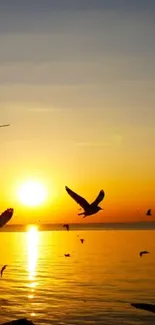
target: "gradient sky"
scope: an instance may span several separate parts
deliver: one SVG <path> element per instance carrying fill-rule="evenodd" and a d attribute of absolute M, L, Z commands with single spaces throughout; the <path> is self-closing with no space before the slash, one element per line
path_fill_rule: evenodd
<path fill-rule="evenodd" d="M 83 222 L 106 222 L 146 220 L 145 210 L 151 207 L 155 209 L 155 0 L 145 0 L 69 0 L 20 1 L 4 0 L 0 4 L 0 123 L 11 123 L 10 128 L 0 129 L 1 154 L 0 167 L 1 186 L 0 191 L 0 211 L 14 205 L 15 213 L 12 223 L 33 222 L 39 217 L 42 222 L 79 222 L 78 207 L 66 193 L 64 187 L 67 185 L 91 201 L 103 187 L 106 195 L 101 205 L 105 210 Z M 27 179 L 37 179 L 45 183 L 49 191 L 49 197 L 46 204 L 38 209 L 26 209 L 19 202 L 15 192 L 19 185 Z"/>

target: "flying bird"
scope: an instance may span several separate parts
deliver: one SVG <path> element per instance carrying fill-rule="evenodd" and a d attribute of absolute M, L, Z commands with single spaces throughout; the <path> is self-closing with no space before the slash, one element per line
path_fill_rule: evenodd
<path fill-rule="evenodd" d="M 4 271 L 7 266 L 8 265 L 4 265 L 1 270 L 1 278 L 2 276 Z"/>
<path fill-rule="evenodd" d="M 136 308 L 139 309 L 149 311 L 153 313 L 155 313 L 155 305 L 153 304 L 138 303 L 132 303 L 131 306 Z"/>
<path fill-rule="evenodd" d="M 144 254 L 149 254 L 149 252 L 147 251 L 141 251 L 139 254 L 141 258 L 143 255 Z"/>
<path fill-rule="evenodd" d="M 7 127 L 11 125 L 9 124 L 3 124 L 5 125 L 0 125 L 0 127 Z"/>
<path fill-rule="evenodd" d="M 102 189 L 95 200 L 90 204 L 87 201 L 87 200 L 77 194 L 70 189 L 66 186 L 65 188 L 68 194 L 82 207 L 84 211 L 83 212 L 78 214 L 79 215 L 84 215 L 83 218 L 85 218 L 87 216 L 95 214 L 100 210 L 102 210 L 102 208 L 97 205 L 103 200 L 103 199 L 105 195 L 104 191 Z"/>
<path fill-rule="evenodd" d="M 69 224 L 64 224 L 63 227 L 65 227 L 68 232 L 69 230 Z"/>
<path fill-rule="evenodd" d="M 84 239 L 81 238 L 80 240 L 82 244 L 84 243 Z"/>
<path fill-rule="evenodd" d="M 11 219 L 13 215 L 14 209 L 10 208 L 6 210 L 0 215 L 0 227 L 2 227 Z"/>
<path fill-rule="evenodd" d="M 65 257 L 70 257 L 70 254 L 64 254 Z"/>
<path fill-rule="evenodd" d="M 146 213 L 147 216 L 151 216 L 152 214 L 151 213 L 151 209 L 149 209 Z"/>

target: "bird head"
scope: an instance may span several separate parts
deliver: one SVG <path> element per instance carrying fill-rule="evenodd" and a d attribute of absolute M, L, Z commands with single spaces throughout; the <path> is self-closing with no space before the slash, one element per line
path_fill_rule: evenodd
<path fill-rule="evenodd" d="M 103 208 L 99 207 L 98 206 L 98 211 L 103 210 Z"/>

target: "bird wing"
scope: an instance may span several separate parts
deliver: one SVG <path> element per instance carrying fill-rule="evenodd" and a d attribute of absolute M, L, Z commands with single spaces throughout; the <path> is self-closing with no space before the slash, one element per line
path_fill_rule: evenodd
<path fill-rule="evenodd" d="M 0 215 L 0 227 L 3 227 L 11 218 L 13 214 L 14 210 L 11 208 L 6 210 Z"/>
<path fill-rule="evenodd" d="M 85 199 L 74 192 L 66 186 L 65 188 L 67 192 L 80 206 L 85 210 L 90 206 L 88 202 Z"/>
<path fill-rule="evenodd" d="M 105 195 L 104 191 L 102 190 L 101 190 L 98 195 L 96 199 L 92 202 L 92 205 L 98 205 L 103 199 Z"/>
<path fill-rule="evenodd" d="M 135 308 L 144 310 L 149 311 L 155 313 L 155 305 L 151 304 L 139 303 L 132 303 L 131 306 L 135 307 Z"/>

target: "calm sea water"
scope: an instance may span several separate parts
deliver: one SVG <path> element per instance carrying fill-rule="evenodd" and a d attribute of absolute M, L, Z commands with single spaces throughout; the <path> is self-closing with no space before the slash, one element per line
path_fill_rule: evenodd
<path fill-rule="evenodd" d="M 124 230 L 110 231 L 59 231 L 39 232 L 32 228 L 26 233 L 0 233 L 0 265 L 9 264 L 0 280 L 0 304 L 1 318 L 0 323 L 17 318 L 26 317 L 33 320 L 35 324 L 131 324 L 155 324 L 155 315 L 144 311 L 139 311 L 129 306 L 131 302 L 140 302 L 155 303 L 155 230 L 130 231 Z M 142 250 L 149 250 L 151 253 L 140 258 L 138 252 Z M 65 253 L 70 253 L 72 257 L 68 258 L 63 257 Z M 84 244 L 82 245 L 79 238 L 85 238 Z"/>

